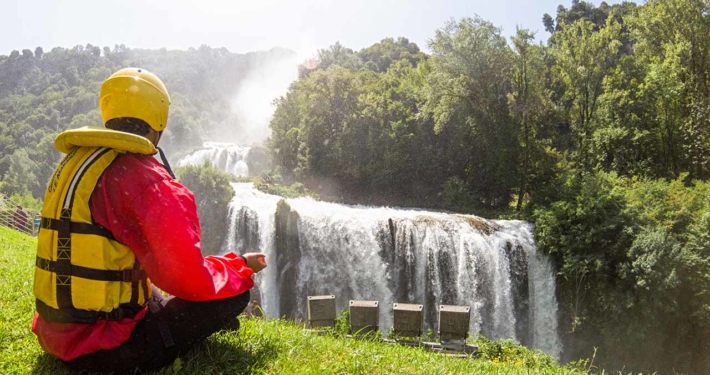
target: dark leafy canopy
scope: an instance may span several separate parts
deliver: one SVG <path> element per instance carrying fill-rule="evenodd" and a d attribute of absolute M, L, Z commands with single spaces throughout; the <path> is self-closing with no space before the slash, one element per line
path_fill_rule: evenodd
<path fill-rule="evenodd" d="M 276 103 L 269 148 L 283 178 L 332 198 L 360 203 L 425 206 L 480 213 L 490 210 L 500 214 L 515 206 L 523 218 L 535 221 L 539 248 L 553 255 L 558 268 L 558 289 L 566 360 L 592 355 L 593 347 L 599 348 L 596 364 L 612 369 L 709 374 L 710 310 L 710 245 L 708 241 L 710 157 L 710 5 L 707 0 L 651 0 L 639 7 L 632 3 L 595 5 L 575 0 L 568 7 L 560 4 L 555 17 L 546 14 L 541 20 L 550 37 L 546 44 L 534 44 L 534 34 L 520 29 L 508 42 L 497 27 L 479 17 L 447 22 L 430 40 L 431 56 L 426 56 L 405 39 L 388 39 L 357 52 L 338 44 L 320 52 L 317 60 L 302 67 L 300 78 Z"/>
<path fill-rule="evenodd" d="M 98 93 L 101 82 L 118 69 L 130 66 L 138 66 L 157 72 L 169 88 L 172 101 L 169 126 L 161 141 L 161 146 L 171 155 L 186 153 L 190 148 L 202 145 L 202 139 L 216 138 L 215 134 L 234 133 L 240 125 L 232 112 L 230 100 L 242 79 L 253 69 L 262 67 L 265 61 L 291 56 L 292 52 L 280 49 L 243 55 L 231 53 L 225 49 L 215 49 L 205 46 L 187 51 L 147 50 L 132 50 L 122 45 L 103 49 L 89 44 L 68 49 L 55 48 L 46 53 L 40 46 L 34 50 L 13 51 L 9 56 L 0 56 L 0 192 L 7 194 L 30 194 L 38 199 L 42 197 L 46 182 L 59 156 L 52 146 L 54 137 L 63 130 L 89 125 L 102 125 L 98 105 Z"/>
<path fill-rule="evenodd" d="M 519 145 L 517 141 L 517 130 L 508 107 L 508 94 L 511 88 L 511 72 L 513 64 L 513 54 L 500 30 L 487 21 L 477 18 L 456 22 L 450 21 L 444 28 L 437 31 L 435 38 L 431 40 L 433 70 L 428 78 L 427 101 L 424 107 L 427 116 L 433 121 L 436 134 L 448 127 L 460 127 L 460 136 L 454 140 L 461 170 L 453 177 L 461 180 L 473 196 L 479 197 L 480 204 L 493 207 L 508 205 L 510 193 L 515 183 L 518 171 Z"/>

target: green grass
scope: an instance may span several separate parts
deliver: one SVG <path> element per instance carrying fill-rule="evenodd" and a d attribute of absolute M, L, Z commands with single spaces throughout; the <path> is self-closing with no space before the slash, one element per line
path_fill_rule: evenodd
<path fill-rule="evenodd" d="M 330 335 L 319 336 L 305 331 L 301 325 L 284 320 L 242 319 L 241 329 L 237 331 L 225 330 L 213 335 L 192 352 L 180 358 L 174 364 L 155 374 L 408 374 L 501 374 L 519 375 L 542 374 L 583 374 L 583 371 L 557 366 L 551 358 L 545 355 L 508 342 L 479 341 L 481 356 L 477 359 L 449 358 L 417 348 L 404 347 L 372 341 L 356 340 Z M 0 226 L 0 281 L 3 287 L 0 297 L 0 309 L 2 316 L 0 323 L 0 374 L 69 374 L 60 362 L 43 353 L 30 329 L 34 309 L 32 291 L 33 263 L 36 239 Z"/>

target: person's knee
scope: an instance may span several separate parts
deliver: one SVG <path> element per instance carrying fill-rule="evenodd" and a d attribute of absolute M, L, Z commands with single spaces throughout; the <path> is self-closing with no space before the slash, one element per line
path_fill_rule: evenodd
<path fill-rule="evenodd" d="M 250 301 L 250 291 L 248 290 L 243 293 L 233 297 L 228 298 L 223 300 L 223 303 L 226 305 L 223 310 L 227 314 L 235 317 L 243 312 L 247 306 Z"/>
<path fill-rule="evenodd" d="M 209 306 L 204 306 L 212 312 L 212 323 L 214 330 L 225 329 L 239 330 L 239 322 L 237 318 L 246 308 L 250 300 L 250 292 L 247 291 L 239 295 L 218 300 L 209 301 Z"/>

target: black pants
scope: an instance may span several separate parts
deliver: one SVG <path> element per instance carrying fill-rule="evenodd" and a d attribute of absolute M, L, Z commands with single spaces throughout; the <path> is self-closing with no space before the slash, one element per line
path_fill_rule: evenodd
<path fill-rule="evenodd" d="M 245 308 L 251 299 L 249 291 L 234 297 L 218 300 L 196 302 L 183 300 L 175 297 L 163 298 L 155 288 L 152 299 L 149 303 L 150 310 L 142 320 L 137 324 L 128 340 L 118 347 L 108 350 L 103 350 L 85 355 L 65 363 L 69 369 L 79 372 L 84 371 L 120 374 L 137 369 L 143 371 L 157 369 L 172 363 L 179 355 L 185 353 L 212 334 L 220 330 L 229 323 L 238 325 L 237 317 Z"/>

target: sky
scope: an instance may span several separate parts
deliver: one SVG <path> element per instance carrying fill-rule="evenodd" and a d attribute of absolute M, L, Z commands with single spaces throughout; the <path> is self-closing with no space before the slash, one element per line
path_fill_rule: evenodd
<path fill-rule="evenodd" d="M 368 0 L 332 1 L 301 0 L 297 1 L 260 0 L 256 1 L 227 0 L 106 0 L 0 0 L 0 10 L 3 15 L 0 24 L 0 55 L 7 55 L 13 50 L 32 49 L 40 45 L 46 52 L 54 47 L 70 47 L 89 43 L 100 47 L 124 44 L 130 48 L 154 48 L 185 49 L 205 44 L 213 48 L 225 47 L 232 52 L 243 53 L 280 47 L 292 49 L 302 56 L 311 56 L 319 49 L 328 47 L 338 41 L 345 46 L 357 50 L 375 43 L 386 37 L 405 36 L 427 51 L 426 43 L 447 20 L 478 15 L 502 28 L 505 36 L 512 36 L 517 25 L 538 32 L 538 40 L 548 39 L 541 20 L 544 13 L 555 15 L 558 4 L 570 7 L 571 0 Z M 618 0 L 607 0 L 610 5 Z M 596 6 L 600 0 L 591 0 Z"/>

